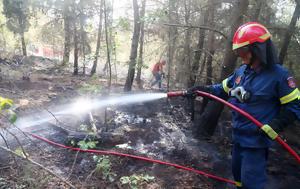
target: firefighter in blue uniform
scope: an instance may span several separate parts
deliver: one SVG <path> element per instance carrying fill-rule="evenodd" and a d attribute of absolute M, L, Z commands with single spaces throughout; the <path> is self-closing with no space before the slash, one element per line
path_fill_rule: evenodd
<path fill-rule="evenodd" d="M 300 119 L 300 92 L 296 86 L 294 78 L 290 75 L 288 71 L 280 65 L 276 51 L 271 40 L 271 36 L 268 30 L 261 24 L 254 22 L 249 22 L 239 27 L 233 38 L 233 49 L 237 56 L 241 58 L 243 63 L 235 72 L 220 84 L 209 86 L 196 86 L 188 89 L 188 94 L 192 94 L 197 90 L 205 91 L 226 99 L 229 97 L 229 102 L 249 113 L 265 125 L 260 129 L 249 120 L 236 112 L 233 112 L 233 138 L 232 161 L 232 170 L 234 179 L 240 183 L 242 189 L 263 189 L 266 185 L 267 180 L 266 171 L 266 167 L 268 155 L 268 148 L 272 145 L 273 141 L 277 136 L 277 132 L 281 132 L 286 126 L 292 124 L 296 119 Z"/>

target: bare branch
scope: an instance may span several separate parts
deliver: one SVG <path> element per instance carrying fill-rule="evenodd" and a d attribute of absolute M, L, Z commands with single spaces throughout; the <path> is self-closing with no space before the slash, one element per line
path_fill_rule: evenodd
<path fill-rule="evenodd" d="M 226 39 L 228 38 L 224 33 L 214 28 L 211 28 L 207 26 L 200 26 L 186 25 L 176 24 L 172 24 L 164 23 L 163 25 L 176 27 L 180 27 L 193 28 L 197 28 L 204 29 L 208 30 L 213 31 L 221 35 Z"/>
<path fill-rule="evenodd" d="M 19 155 L 13 151 L 5 147 L 0 145 L 0 149 L 1 149 L 13 155 L 29 162 L 34 165 L 35 165 L 44 170 L 50 174 L 54 176 L 66 184 L 70 187 L 75 189 L 75 186 L 74 186 L 68 181 L 55 173 L 49 169 L 29 158 L 26 158 Z"/>
<path fill-rule="evenodd" d="M 8 143 L 6 139 L 2 134 L 0 131 L 0 135 L 4 142 L 7 148 L 9 149 L 9 147 Z M 19 166 L 15 157 L 15 156 L 12 155 L 12 159 L 13 158 L 16 165 Z"/>

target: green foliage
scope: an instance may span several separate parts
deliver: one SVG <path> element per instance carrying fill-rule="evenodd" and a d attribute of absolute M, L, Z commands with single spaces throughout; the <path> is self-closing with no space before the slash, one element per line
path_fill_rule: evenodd
<path fill-rule="evenodd" d="M 168 14 L 166 10 L 164 9 L 157 9 L 152 12 L 149 13 L 144 17 L 140 19 L 146 23 L 154 23 L 158 21 L 166 21 L 168 18 Z"/>
<path fill-rule="evenodd" d="M 81 124 L 79 127 L 79 130 L 87 133 L 92 136 L 94 136 L 96 133 L 92 130 L 91 126 L 89 126 L 85 124 Z"/>
<path fill-rule="evenodd" d="M 98 143 L 98 141 L 94 141 L 88 140 L 90 141 L 81 140 L 83 141 L 80 141 L 77 143 L 80 149 L 86 150 L 87 149 L 91 149 L 95 148 Z"/>
<path fill-rule="evenodd" d="M 130 20 L 128 18 L 122 17 L 120 18 L 119 18 L 117 22 L 117 26 L 122 30 L 126 31 L 130 31 L 131 30 L 130 26 L 131 28 L 130 24 Z"/>
<path fill-rule="evenodd" d="M 66 142 L 69 144 L 67 145 L 71 145 L 73 147 L 77 146 L 76 145 L 76 141 L 74 140 L 70 140 Z"/>
<path fill-rule="evenodd" d="M 82 94 L 96 94 L 102 91 L 100 90 L 102 89 L 101 86 L 97 85 L 90 84 L 84 83 L 86 84 L 83 84 L 81 88 L 78 89 L 79 93 Z"/>
<path fill-rule="evenodd" d="M 120 178 L 120 183 L 121 181 L 122 185 L 129 185 L 131 189 L 137 189 L 143 187 L 141 186 L 147 182 L 154 181 L 155 177 L 147 175 L 139 174 L 141 175 L 134 174 L 130 176 L 124 176 Z"/>
<path fill-rule="evenodd" d="M 18 155 L 25 158 L 26 157 L 21 147 L 17 147 L 19 148 L 16 148 L 14 152 Z M 29 155 L 25 152 L 27 156 Z"/>
<path fill-rule="evenodd" d="M 9 109 L 10 110 L 7 110 L 9 117 L 9 121 L 12 125 L 13 124 L 15 123 L 17 119 L 17 115 L 14 111 Z"/>
<path fill-rule="evenodd" d="M 47 23 L 42 26 L 41 31 L 38 36 L 41 41 L 46 44 L 61 44 L 63 40 L 64 37 L 63 28 L 62 24 L 60 20 L 54 20 L 52 21 Z"/>
<path fill-rule="evenodd" d="M 112 166 L 111 162 L 109 158 L 109 156 L 98 156 L 94 155 L 93 158 L 96 163 L 97 163 L 96 167 L 96 171 L 102 173 L 102 177 L 103 179 L 107 179 L 111 182 L 113 182 L 115 180 L 116 174 L 112 172 Z"/>
<path fill-rule="evenodd" d="M 3 0 L 3 11 L 7 19 L 7 27 L 12 31 L 15 33 L 21 34 L 27 31 L 28 31 L 29 25 L 30 25 L 28 20 L 30 12 L 29 11 L 29 4 L 28 0 Z"/>

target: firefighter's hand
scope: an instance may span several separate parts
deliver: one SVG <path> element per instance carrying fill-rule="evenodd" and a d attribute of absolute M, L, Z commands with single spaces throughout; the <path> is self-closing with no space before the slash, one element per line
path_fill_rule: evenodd
<path fill-rule="evenodd" d="M 0 110 L 6 109 L 10 109 L 8 108 L 12 107 L 13 103 L 14 102 L 10 99 L 5 98 L 1 97 L 0 98 Z"/>
<path fill-rule="evenodd" d="M 270 125 L 266 124 L 261 127 L 261 131 L 265 134 L 271 139 L 274 140 L 276 139 L 278 135 L 276 131 L 274 131 L 274 130 Z"/>

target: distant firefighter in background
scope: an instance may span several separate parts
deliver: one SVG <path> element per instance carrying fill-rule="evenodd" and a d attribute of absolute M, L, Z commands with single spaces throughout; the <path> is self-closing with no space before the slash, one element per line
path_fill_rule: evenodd
<path fill-rule="evenodd" d="M 151 88 L 158 83 L 159 88 L 161 91 L 162 87 L 162 79 L 164 75 L 163 69 L 163 65 L 164 66 L 166 65 L 166 61 L 165 60 L 161 60 L 155 64 L 152 69 L 152 73 L 154 78 L 154 81 L 151 82 Z"/>

